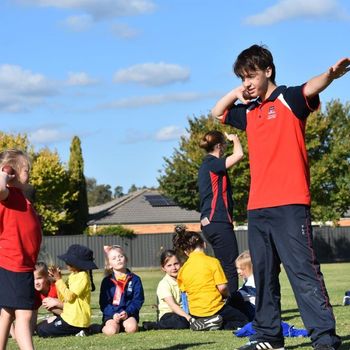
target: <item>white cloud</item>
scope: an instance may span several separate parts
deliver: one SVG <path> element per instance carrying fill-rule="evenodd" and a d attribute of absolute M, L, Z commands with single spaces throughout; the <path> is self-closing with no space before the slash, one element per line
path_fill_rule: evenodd
<path fill-rule="evenodd" d="M 122 23 L 115 23 L 114 25 L 113 23 L 111 30 L 114 35 L 120 38 L 127 39 L 133 38 L 138 36 L 139 35 L 139 31 L 134 28 L 131 27 L 126 24 Z"/>
<path fill-rule="evenodd" d="M 30 141 L 34 144 L 48 145 L 49 144 L 60 141 L 67 140 L 72 138 L 72 134 L 62 131 L 62 125 L 56 124 L 58 125 L 51 125 L 43 126 L 35 130 L 29 131 L 28 133 L 28 137 Z"/>
<path fill-rule="evenodd" d="M 5 64 L 0 66 L 0 110 L 13 113 L 18 112 L 25 112 L 30 110 L 35 106 L 43 103 L 45 97 L 56 95 L 58 92 L 54 82 L 50 81 L 43 74 L 34 73 L 29 70 L 25 70 L 21 66 Z"/>
<path fill-rule="evenodd" d="M 96 21 L 127 16 L 139 15 L 153 12 L 156 6 L 152 0 L 20 0 L 21 3 L 34 5 L 44 7 L 52 7 L 56 8 L 77 10 L 92 17 Z"/>
<path fill-rule="evenodd" d="M 343 11 L 336 0 L 280 0 L 277 4 L 270 7 L 265 10 L 262 13 L 250 16 L 245 19 L 245 23 L 249 25 L 268 25 L 294 18 L 321 18 L 349 20 L 350 16 Z"/>
<path fill-rule="evenodd" d="M 181 93 L 176 93 L 159 95 L 155 95 L 135 97 L 121 99 L 113 101 L 100 105 L 95 108 L 100 109 L 109 109 L 132 108 L 137 108 L 146 106 L 151 105 L 157 105 L 176 102 L 190 102 L 218 96 L 218 93 L 214 92 L 207 93 L 189 92 L 183 92 Z"/>
<path fill-rule="evenodd" d="M 93 18 L 89 15 L 78 15 L 76 16 L 71 16 L 67 18 L 62 22 L 64 26 L 73 31 L 80 32 L 81 32 L 85 31 L 89 29 L 93 23 Z"/>
<path fill-rule="evenodd" d="M 164 127 L 153 133 L 132 129 L 127 130 L 126 134 L 121 142 L 125 144 L 133 144 L 148 141 L 154 141 L 163 142 L 177 140 L 182 136 L 186 136 L 187 134 L 186 130 L 177 126 L 172 125 Z"/>
<path fill-rule="evenodd" d="M 158 86 L 170 84 L 181 81 L 186 81 L 189 79 L 190 75 L 189 69 L 180 66 L 175 64 L 169 64 L 162 62 L 158 63 L 147 63 L 135 65 L 121 70 L 117 71 L 114 76 L 114 81 L 121 83 L 129 82 L 136 83 L 149 86 Z"/>
<path fill-rule="evenodd" d="M 67 84 L 73 86 L 84 86 L 93 85 L 97 83 L 98 82 L 97 80 L 90 77 L 89 76 L 86 72 L 71 72 L 69 73 L 69 77 L 67 83 Z"/>
<path fill-rule="evenodd" d="M 186 135 L 186 130 L 183 128 L 176 126 L 172 125 L 163 128 L 157 131 L 155 135 L 155 139 L 159 141 L 170 141 L 179 139 L 182 136 Z"/>

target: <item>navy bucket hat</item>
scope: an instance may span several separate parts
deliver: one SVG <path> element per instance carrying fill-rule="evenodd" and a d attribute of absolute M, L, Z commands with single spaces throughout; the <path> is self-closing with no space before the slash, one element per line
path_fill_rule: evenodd
<path fill-rule="evenodd" d="M 62 260 L 67 264 L 75 267 L 81 270 L 87 270 L 98 269 L 97 265 L 94 263 L 93 252 L 88 247 L 77 244 L 72 244 L 68 249 L 66 253 L 58 256 L 58 258 Z"/>

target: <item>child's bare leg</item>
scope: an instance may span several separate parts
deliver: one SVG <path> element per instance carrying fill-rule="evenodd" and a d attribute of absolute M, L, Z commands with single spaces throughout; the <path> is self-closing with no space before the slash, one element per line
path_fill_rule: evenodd
<path fill-rule="evenodd" d="M 102 331 L 104 334 L 109 336 L 114 335 L 114 334 L 119 333 L 120 327 L 119 323 L 118 323 L 112 319 L 111 319 L 107 321 L 105 325 L 102 329 Z"/>
<path fill-rule="evenodd" d="M 15 339 L 15 323 L 13 322 L 10 327 L 10 332 L 9 332 L 12 338 Z"/>
<path fill-rule="evenodd" d="M 16 321 L 15 330 L 16 340 L 18 345 L 21 350 L 33 350 L 34 348 L 32 337 L 31 320 L 32 320 L 33 310 L 15 310 L 15 315 Z"/>
<path fill-rule="evenodd" d="M 7 343 L 10 330 L 10 328 L 14 320 L 15 316 L 15 312 L 13 309 L 3 308 L 2 310 L 1 308 L 0 319 L 0 350 L 5 350 L 6 348 Z"/>
<path fill-rule="evenodd" d="M 123 321 L 123 325 L 126 333 L 134 333 L 138 331 L 138 325 L 136 319 L 134 317 L 130 317 Z"/>

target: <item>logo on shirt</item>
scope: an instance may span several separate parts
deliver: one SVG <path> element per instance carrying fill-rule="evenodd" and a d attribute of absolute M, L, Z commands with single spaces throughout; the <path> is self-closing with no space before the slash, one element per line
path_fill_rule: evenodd
<path fill-rule="evenodd" d="M 275 106 L 270 106 L 272 107 L 269 107 L 268 111 L 267 120 L 273 119 L 276 118 L 277 114 L 276 113 Z"/>
<path fill-rule="evenodd" d="M 127 291 L 130 292 L 132 292 L 133 288 L 132 287 L 132 281 L 130 281 L 128 285 Z"/>

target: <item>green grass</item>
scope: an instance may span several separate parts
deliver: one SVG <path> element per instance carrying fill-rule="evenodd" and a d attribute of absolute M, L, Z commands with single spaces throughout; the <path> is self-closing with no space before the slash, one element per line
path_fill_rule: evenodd
<path fill-rule="evenodd" d="M 206 349 L 214 350 L 218 349 L 223 350 L 228 349 L 232 350 L 244 344 L 248 338 L 238 338 L 233 336 L 231 331 L 195 332 L 188 330 L 180 331 L 156 331 L 140 332 L 133 334 L 127 334 L 123 333 L 112 337 L 107 337 L 101 334 L 85 337 L 72 337 L 41 339 L 35 336 L 34 341 L 36 349 L 43 349 L 47 350 L 56 349 L 96 349 L 158 350 L 165 349 L 169 350 L 194 349 L 202 350 Z M 344 307 L 342 303 L 344 292 L 350 289 L 350 263 L 340 263 L 336 264 L 322 264 L 322 269 L 337 321 L 337 332 L 343 339 L 341 350 L 350 349 L 350 306 Z M 142 279 L 145 291 L 145 302 L 141 312 L 140 325 L 144 320 L 153 321 L 156 317 L 156 311 L 154 306 L 156 299 L 155 292 L 157 284 L 163 274 L 159 271 L 141 270 L 143 271 L 135 271 Z M 297 328 L 304 328 L 288 281 L 283 270 L 281 276 L 283 319 Z M 311 344 L 309 338 L 286 338 L 286 349 L 311 349 Z M 99 323 L 101 319 L 101 313 L 98 307 L 98 287 L 92 296 L 93 323 Z M 97 272 L 94 276 L 96 286 L 100 285 L 102 274 Z M 14 340 L 9 339 L 8 349 L 18 349 Z"/>

